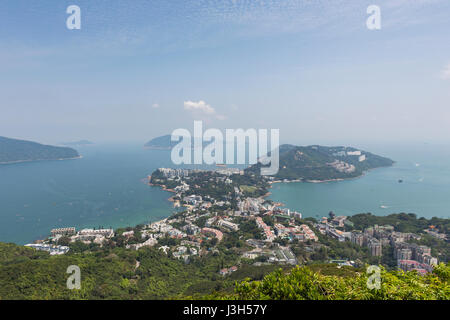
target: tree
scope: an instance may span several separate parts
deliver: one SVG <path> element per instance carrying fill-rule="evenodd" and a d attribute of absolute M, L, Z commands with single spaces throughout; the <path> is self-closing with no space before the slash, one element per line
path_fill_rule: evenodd
<path fill-rule="evenodd" d="M 64 236 L 60 238 L 59 237 L 57 244 L 63 246 L 69 246 L 71 239 L 69 237 L 65 236 Z"/>

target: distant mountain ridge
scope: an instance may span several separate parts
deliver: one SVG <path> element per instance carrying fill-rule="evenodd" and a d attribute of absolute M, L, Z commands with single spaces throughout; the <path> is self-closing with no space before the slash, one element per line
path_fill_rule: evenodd
<path fill-rule="evenodd" d="M 0 164 L 5 164 L 9 163 L 30 161 L 47 160 L 54 160 L 78 158 L 80 155 L 76 150 L 68 147 L 59 147 L 47 145 L 29 141 L 0 137 Z"/>
<path fill-rule="evenodd" d="M 172 142 L 171 139 L 171 135 L 166 135 L 158 137 L 157 137 L 151 140 L 144 145 L 145 148 L 154 149 L 168 150 L 175 146 L 178 142 Z"/>
<path fill-rule="evenodd" d="M 62 145 L 67 146 L 82 146 L 95 144 L 93 142 L 86 140 L 78 140 L 80 141 L 66 142 L 61 143 Z"/>
<path fill-rule="evenodd" d="M 356 148 L 339 146 L 335 147 L 328 147 L 316 145 L 308 146 L 297 146 L 285 144 L 280 146 L 279 153 L 279 170 L 275 177 L 282 180 L 321 181 L 346 179 L 361 176 L 365 171 L 376 168 L 392 166 L 395 162 L 388 158 L 376 155 Z M 256 173 L 260 172 L 261 164 L 259 163 L 246 169 L 246 171 Z"/>
<path fill-rule="evenodd" d="M 172 141 L 171 139 L 171 135 L 163 135 L 165 136 L 160 136 L 153 139 L 148 142 L 144 145 L 144 147 L 150 149 L 169 150 L 171 149 L 178 144 L 180 140 L 176 141 Z M 193 149 L 194 145 L 194 140 L 196 141 L 200 140 L 191 136 L 191 146 Z"/>

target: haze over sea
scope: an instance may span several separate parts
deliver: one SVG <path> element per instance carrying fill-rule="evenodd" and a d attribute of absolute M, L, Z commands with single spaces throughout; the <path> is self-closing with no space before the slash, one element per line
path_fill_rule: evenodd
<path fill-rule="evenodd" d="M 111 145 L 84 146 L 76 148 L 84 158 L 75 160 L 34 162 L 5 165 L 0 165 L 0 241 L 23 244 L 48 236 L 51 228 L 73 226 L 77 228 L 92 227 L 124 227 L 157 220 L 168 216 L 174 211 L 168 199 L 171 194 L 156 187 L 148 186 L 144 180 L 157 167 L 173 167 L 170 161 L 170 151 L 160 150 L 145 150 L 141 144 Z M 364 149 L 396 160 L 394 167 L 372 170 L 362 177 L 353 180 L 323 183 L 277 183 L 272 186 L 270 199 L 283 202 L 287 207 L 303 212 L 303 216 L 321 217 L 333 210 L 336 214 L 349 215 L 366 212 L 382 215 L 398 212 L 412 212 L 425 217 L 450 217 L 450 147 L 423 144 L 411 146 L 391 147 L 381 146 Z"/>

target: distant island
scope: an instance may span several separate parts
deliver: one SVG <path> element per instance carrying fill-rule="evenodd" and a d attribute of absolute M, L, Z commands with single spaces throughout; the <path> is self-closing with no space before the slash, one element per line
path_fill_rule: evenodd
<path fill-rule="evenodd" d="M 171 139 L 171 135 L 165 135 L 163 136 L 157 137 L 147 142 L 144 146 L 146 148 L 151 149 L 155 149 L 168 150 L 175 146 L 178 142 L 172 142 Z"/>
<path fill-rule="evenodd" d="M 40 144 L 35 142 L 13 139 L 4 137 L 0 137 L 0 164 L 4 164 L 20 162 L 44 160 L 58 160 L 79 158 L 80 156 L 76 150 L 68 147 L 59 147 Z"/>
<path fill-rule="evenodd" d="M 80 141 L 66 142 L 61 143 L 62 145 L 67 146 L 80 146 L 93 145 L 94 143 L 90 141 L 86 140 L 78 140 Z"/>
<path fill-rule="evenodd" d="M 279 153 L 279 171 L 274 177 L 275 179 L 291 181 L 319 182 L 352 178 L 360 176 L 366 171 L 375 168 L 392 166 L 394 162 L 393 160 L 364 151 L 349 147 L 328 147 L 316 145 L 308 146 L 297 146 L 285 144 L 280 146 Z M 259 163 L 245 169 L 248 173 L 260 173 L 261 164 Z"/>
<path fill-rule="evenodd" d="M 317 145 L 305 146 L 297 146 L 289 144 L 284 144 L 279 147 L 279 172 L 274 176 L 274 180 L 289 181 L 319 182 L 340 180 L 359 177 L 369 170 L 382 167 L 388 167 L 394 164 L 393 160 L 362 150 L 351 147 L 338 146 L 330 147 Z M 170 150 L 179 143 L 176 141 L 171 141 L 171 135 L 165 135 L 153 139 L 146 143 L 144 147 L 150 149 Z M 259 174 L 262 163 L 256 163 L 245 170 L 249 173 Z M 194 145 L 193 137 L 190 146 Z"/>
<path fill-rule="evenodd" d="M 171 135 L 169 134 L 157 137 L 151 140 L 144 145 L 145 148 L 150 149 L 169 150 L 171 149 L 179 143 L 179 141 L 172 141 L 171 139 Z M 191 146 L 194 146 L 194 137 L 192 137 L 191 140 Z"/>

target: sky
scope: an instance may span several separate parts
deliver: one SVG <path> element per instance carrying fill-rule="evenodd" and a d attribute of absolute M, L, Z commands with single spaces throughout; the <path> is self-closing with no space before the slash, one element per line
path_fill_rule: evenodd
<path fill-rule="evenodd" d="M 365 142 L 409 142 L 413 143 L 450 142 L 450 1 L 446 0 L 205 0 L 196 1 L 144 0 L 48 0 L 44 1 L 2 0 L 0 4 L 0 135 L 48 143 L 86 139 L 96 142 L 145 142 L 154 137 L 170 133 L 177 128 L 193 130 L 193 120 L 203 120 L 205 127 L 224 129 L 280 129 L 281 143 L 346 145 Z M 381 11 L 381 30 L 369 30 L 366 25 L 368 5 L 378 5 Z M 81 10 L 81 29 L 68 30 L 66 8 L 76 4 Z"/>

